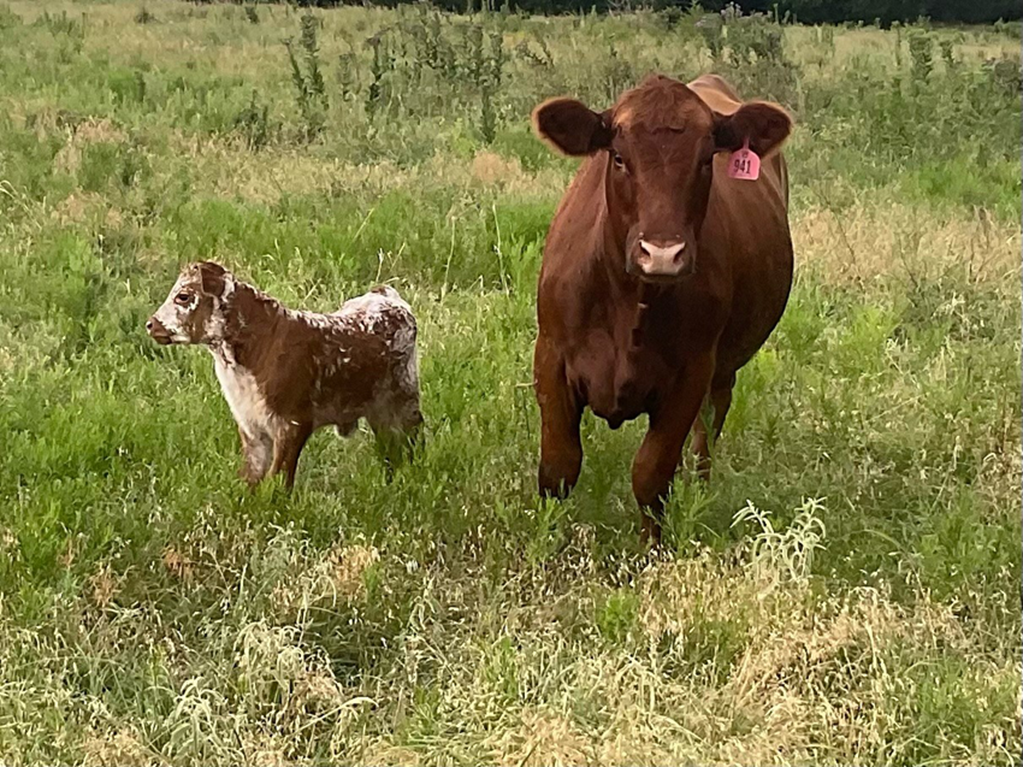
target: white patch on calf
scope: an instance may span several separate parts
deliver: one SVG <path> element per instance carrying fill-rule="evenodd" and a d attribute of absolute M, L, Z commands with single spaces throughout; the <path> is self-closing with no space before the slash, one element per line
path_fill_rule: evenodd
<path fill-rule="evenodd" d="M 223 278 L 224 288 L 220 297 L 212 296 L 212 310 L 203 327 L 205 343 L 216 343 L 224 341 L 227 314 L 230 307 L 230 299 L 235 290 L 235 281 L 228 272 Z"/>
<path fill-rule="evenodd" d="M 335 317 L 354 324 L 363 332 L 374 333 L 382 318 L 393 313 L 395 309 L 404 310 L 411 317 L 411 308 L 400 296 L 397 291 L 389 286 L 384 286 L 376 290 L 382 292 L 370 292 L 346 301 L 339 310 L 328 316 Z"/>
<path fill-rule="evenodd" d="M 250 371 L 234 362 L 233 358 L 222 350 L 210 348 L 215 360 L 215 371 L 224 396 L 239 427 L 250 440 L 262 442 L 265 437 L 273 435 L 275 422 L 278 418 L 269 408 L 256 379 Z"/>
<path fill-rule="evenodd" d="M 410 349 L 414 352 L 415 340 L 415 321 L 411 308 L 393 287 L 381 286 L 368 293 L 349 299 L 335 313 L 323 314 L 307 311 L 285 310 L 287 316 L 314 329 L 353 328 L 361 333 L 373 335 L 379 332 L 387 319 L 396 319 L 400 326 L 388 342 L 389 348 L 399 354 Z M 341 358 L 341 363 L 347 363 L 350 359 L 346 355 Z M 417 383 L 417 377 L 414 370 L 410 380 Z M 340 349 L 341 354 L 345 353 L 345 349 Z"/>
<path fill-rule="evenodd" d="M 174 298 L 190 283 L 183 275 L 178 278 L 165 301 L 157 310 L 153 316 L 169 333 L 172 341 L 176 343 L 190 343 L 192 340 L 185 331 L 187 324 L 187 319 L 196 308 L 199 300 L 198 295 L 193 292 L 192 297 L 188 304 L 182 306 L 175 303 Z"/>
<path fill-rule="evenodd" d="M 225 333 L 226 323 L 226 314 L 223 302 L 218 299 L 214 298 L 211 312 L 203 326 L 204 340 L 207 343 L 218 343 L 223 342 Z"/>
<path fill-rule="evenodd" d="M 224 288 L 220 298 L 221 300 L 226 302 L 231 296 L 235 289 L 235 282 L 233 276 L 229 272 L 224 274 L 223 278 Z"/>

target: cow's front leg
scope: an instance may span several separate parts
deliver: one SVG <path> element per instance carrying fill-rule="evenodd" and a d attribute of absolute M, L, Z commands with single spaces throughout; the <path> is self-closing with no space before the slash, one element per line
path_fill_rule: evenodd
<path fill-rule="evenodd" d="M 659 545 L 661 529 L 660 520 L 665 499 L 669 493 L 685 441 L 706 395 L 713 370 L 713 355 L 706 355 L 687 365 L 679 385 L 667 396 L 659 409 L 651 414 L 649 429 L 634 460 L 632 472 L 632 487 L 641 511 L 641 538 L 644 543 Z"/>
<path fill-rule="evenodd" d="M 534 385 L 541 416 L 541 451 L 538 475 L 538 489 L 541 496 L 563 498 L 567 496 L 578 480 L 582 461 L 582 449 L 580 435 L 580 426 L 582 407 L 568 383 L 563 357 L 552 349 L 548 342 L 541 338 L 537 341 L 534 357 Z"/>

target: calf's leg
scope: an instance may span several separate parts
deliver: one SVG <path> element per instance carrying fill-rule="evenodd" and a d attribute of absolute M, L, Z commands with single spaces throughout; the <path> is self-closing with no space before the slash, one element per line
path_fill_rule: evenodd
<path fill-rule="evenodd" d="M 313 429 L 311 423 L 299 423 L 297 424 L 289 424 L 278 431 L 274 441 L 273 461 L 270 473 L 274 475 L 283 472 L 285 476 L 284 485 L 289 490 L 293 487 L 297 469 L 297 465 L 300 454 Z"/>
<path fill-rule="evenodd" d="M 635 457 L 632 472 L 633 491 L 641 510 L 641 540 L 652 545 L 659 545 L 661 532 L 660 517 L 677 468 L 685 441 L 706 395 L 713 369 L 713 356 L 708 354 L 689 365 L 681 383 L 666 399 L 663 405 L 651 415 L 649 429 Z"/>
<path fill-rule="evenodd" d="M 406 456 L 409 462 L 414 461 L 416 449 L 423 447 L 425 443 L 424 424 L 424 419 L 418 407 L 417 403 L 414 413 L 408 418 L 403 427 L 403 431 L 405 436 L 404 445 Z"/>
<path fill-rule="evenodd" d="M 410 462 L 414 459 L 416 448 L 424 443 L 425 439 L 423 432 L 424 419 L 421 412 L 418 389 L 406 393 L 406 401 L 399 409 L 398 428 L 402 435 L 402 451 L 406 459 Z"/>
<path fill-rule="evenodd" d="M 570 388 L 566 379 L 564 361 L 541 338 L 537 343 L 534 356 L 534 387 L 541 414 L 541 452 L 538 473 L 538 488 L 540 496 L 562 498 L 568 495 L 578 480 L 583 456 L 580 435 L 580 425 L 582 408 Z"/>
<path fill-rule="evenodd" d="M 251 487 L 257 485 L 267 473 L 271 463 L 272 449 L 269 439 L 264 435 L 259 434 L 250 436 L 239 427 L 244 462 L 239 471 L 239 475 Z"/>
<path fill-rule="evenodd" d="M 423 418 L 417 407 L 406 415 L 398 419 L 391 418 L 383 419 L 367 418 L 375 436 L 377 453 L 384 465 L 386 483 L 392 483 L 396 467 L 413 460 L 416 446 L 422 443 L 422 430 Z"/>
<path fill-rule="evenodd" d="M 396 466 L 402 464 L 407 453 L 406 446 L 408 441 L 403 433 L 395 428 L 375 426 L 371 425 L 375 434 L 376 452 L 384 467 L 385 481 L 389 485 L 393 480 Z"/>

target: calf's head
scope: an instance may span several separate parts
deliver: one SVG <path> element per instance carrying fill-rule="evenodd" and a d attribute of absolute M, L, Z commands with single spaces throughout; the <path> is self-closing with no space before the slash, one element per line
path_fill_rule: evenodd
<path fill-rule="evenodd" d="M 232 275 L 219 264 L 207 261 L 187 265 L 181 272 L 167 298 L 146 323 L 146 330 L 155 341 L 161 344 L 180 344 L 209 343 L 217 340 L 223 329 L 223 303 L 235 289 Z"/>
<path fill-rule="evenodd" d="M 633 89 L 624 93 L 613 107 L 599 114 L 575 99 L 560 98 L 546 101 L 533 111 L 534 128 L 539 137 L 569 156 L 604 155 L 604 190 L 611 236 L 624 253 L 624 270 L 646 281 L 671 281 L 693 273 L 698 267 L 697 239 L 706 214 L 716 153 L 736 151 L 745 144 L 762 157 L 774 151 L 790 133 L 791 121 L 785 110 L 768 102 L 748 102 L 730 115 L 716 113 L 686 84 L 655 74 Z"/>

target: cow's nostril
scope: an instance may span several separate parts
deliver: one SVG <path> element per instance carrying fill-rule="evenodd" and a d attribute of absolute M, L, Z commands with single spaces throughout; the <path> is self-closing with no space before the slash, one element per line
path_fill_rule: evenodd
<path fill-rule="evenodd" d="M 152 319 L 150 319 L 146 322 L 145 327 L 147 331 L 151 331 L 153 329 L 154 323 Z"/>
<path fill-rule="evenodd" d="M 675 241 L 671 242 L 639 240 L 639 244 L 640 252 L 647 257 L 660 261 L 678 261 L 685 248 L 685 242 Z"/>

